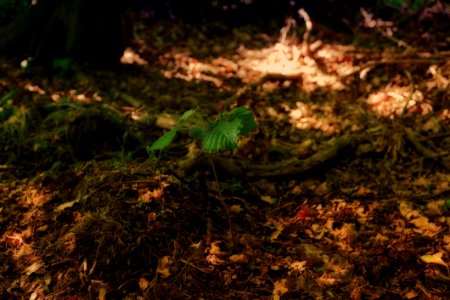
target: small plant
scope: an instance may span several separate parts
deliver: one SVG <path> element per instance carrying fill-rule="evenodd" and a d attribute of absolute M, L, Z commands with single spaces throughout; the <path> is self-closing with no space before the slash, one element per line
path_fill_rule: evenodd
<path fill-rule="evenodd" d="M 223 197 L 221 191 L 218 178 L 214 164 L 210 154 L 224 150 L 232 150 L 237 148 L 237 142 L 239 138 L 245 135 L 257 127 L 253 115 L 251 111 L 243 107 L 239 107 L 227 112 L 222 113 L 212 122 L 208 122 L 206 117 L 195 109 L 186 111 L 180 118 L 177 126 L 166 133 L 157 140 L 147 149 L 150 155 L 154 156 L 156 152 L 160 152 L 169 145 L 180 130 L 185 130 L 193 138 L 200 141 L 202 151 L 206 153 L 212 168 L 216 182 L 219 187 L 219 200 L 226 213 L 232 244 L 235 246 L 230 214 L 230 210 Z"/>
<path fill-rule="evenodd" d="M 186 131 L 193 138 L 201 142 L 201 149 L 206 153 L 212 153 L 225 150 L 233 150 L 237 148 L 237 142 L 239 138 L 247 134 L 251 131 L 256 128 L 256 124 L 252 112 L 245 108 L 239 107 L 227 112 L 221 113 L 215 121 L 210 123 L 203 114 L 194 109 L 186 111 L 180 118 L 177 126 L 166 133 L 154 142 L 147 150 L 151 156 L 155 156 L 155 152 L 160 152 L 170 145 L 176 134 L 180 131 Z"/>

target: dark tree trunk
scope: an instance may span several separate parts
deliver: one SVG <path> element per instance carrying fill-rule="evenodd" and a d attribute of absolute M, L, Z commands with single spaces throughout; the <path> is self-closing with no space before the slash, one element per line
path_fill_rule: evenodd
<path fill-rule="evenodd" d="M 31 57 L 38 61 L 47 63 L 56 58 L 72 58 L 79 61 L 102 65 L 114 63 L 118 63 L 125 48 L 130 42 L 132 37 L 132 26 L 128 13 L 127 0 L 110 1 L 106 0 L 38 0 L 36 5 L 32 6 L 8 26 L 0 30 L 0 46 L 6 53 L 19 57 Z"/>

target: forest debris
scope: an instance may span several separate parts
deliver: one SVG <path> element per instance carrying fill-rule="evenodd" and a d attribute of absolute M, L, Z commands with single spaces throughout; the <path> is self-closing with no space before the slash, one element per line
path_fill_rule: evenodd
<path fill-rule="evenodd" d="M 142 277 L 140 278 L 139 279 L 139 286 L 141 290 L 145 291 L 150 285 L 150 283 L 146 278 Z"/>
<path fill-rule="evenodd" d="M 299 273 L 303 272 L 306 268 L 307 261 L 305 260 L 303 261 L 295 261 L 290 264 L 289 267 L 290 271 L 295 273 Z"/>
<path fill-rule="evenodd" d="M 229 259 L 232 263 L 239 264 L 244 264 L 248 262 L 249 258 L 245 253 L 241 253 L 239 254 L 235 254 L 230 256 Z"/>
<path fill-rule="evenodd" d="M 66 202 L 57 206 L 54 210 L 56 212 L 60 212 L 67 208 L 69 208 L 73 207 L 74 204 L 79 202 L 80 201 L 78 198 L 77 200 L 73 200 L 73 201 Z"/>
<path fill-rule="evenodd" d="M 277 300 L 281 299 L 281 295 L 282 296 L 290 290 L 287 287 L 287 280 L 285 279 L 280 279 L 282 280 L 275 281 L 274 284 L 274 288 L 272 293 L 273 297 L 273 300 Z"/>
<path fill-rule="evenodd" d="M 44 263 L 41 261 L 37 261 L 39 262 L 35 262 L 28 266 L 24 271 L 25 274 L 29 276 L 34 273 L 35 273 L 40 269 L 43 267 L 44 267 Z"/>
<path fill-rule="evenodd" d="M 420 259 L 426 263 L 429 264 L 437 264 L 443 266 L 449 271 L 449 269 L 447 263 L 444 262 L 442 258 L 443 252 L 437 252 L 437 253 L 430 255 L 424 255 L 420 256 Z"/>
<path fill-rule="evenodd" d="M 170 256 L 163 256 L 163 257 L 159 259 L 158 266 L 156 272 L 162 275 L 164 278 L 169 276 L 171 275 L 170 268 L 173 262 Z"/>

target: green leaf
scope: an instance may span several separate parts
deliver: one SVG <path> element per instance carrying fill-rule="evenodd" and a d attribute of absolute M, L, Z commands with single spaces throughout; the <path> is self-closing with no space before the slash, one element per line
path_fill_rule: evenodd
<path fill-rule="evenodd" d="M 238 107 L 229 112 L 224 113 L 221 115 L 221 119 L 225 119 L 231 121 L 236 120 L 236 119 L 241 121 L 242 125 L 238 135 L 242 136 L 245 135 L 257 127 L 253 115 L 251 111 L 247 109 L 242 107 Z"/>
<path fill-rule="evenodd" d="M 202 150 L 206 152 L 215 152 L 223 150 L 232 150 L 237 148 L 237 140 L 244 135 L 256 128 L 256 124 L 254 120 L 252 112 L 245 108 L 240 107 L 234 109 L 230 112 L 222 113 L 217 121 L 213 123 L 209 126 L 209 130 L 196 135 L 202 140 Z"/>
<path fill-rule="evenodd" d="M 172 141 L 176 134 L 176 133 L 182 128 L 178 126 L 174 128 L 173 128 L 157 139 L 151 146 L 147 148 L 147 152 L 148 152 L 150 156 L 154 156 L 155 151 L 161 151 L 169 145 Z"/>
<path fill-rule="evenodd" d="M 6 103 L 7 103 L 8 100 L 12 99 L 15 95 L 16 93 L 13 91 L 10 92 L 6 94 L 2 97 L 0 99 L 0 105 L 2 105 Z"/>
<path fill-rule="evenodd" d="M 183 114 L 179 119 L 180 122 L 184 121 L 188 119 L 198 111 L 195 109 L 191 109 L 187 111 L 183 113 Z"/>
<path fill-rule="evenodd" d="M 212 124 L 210 130 L 202 140 L 202 149 L 207 152 L 215 152 L 223 150 L 232 150 L 237 148 L 237 141 L 240 136 L 240 132 L 242 125 L 242 121 L 236 119 L 232 121 L 224 120 L 220 120 Z"/>
<path fill-rule="evenodd" d="M 207 134 L 207 130 L 203 128 L 199 128 L 197 127 L 195 128 L 194 128 L 189 131 L 189 135 L 193 138 L 202 141 L 204 139 Z"/>
<path fill-rule="evenodd" d="M 450 209 L 450 198 L 446 198 L 448 199 L 445 199 L 444 206 L 446 209 Z"/>

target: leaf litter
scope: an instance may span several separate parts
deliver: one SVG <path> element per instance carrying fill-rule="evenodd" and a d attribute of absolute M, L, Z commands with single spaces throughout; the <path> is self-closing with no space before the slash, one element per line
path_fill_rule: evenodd
<path fill-rule="evenodd" d="M 193 45 L 201 29 L 173 23 L 173 28 L 161 31 L 158 23 L 141 35 L 150 46 L 154 32 L 191 31 L 188 44 L 167 39 L 173 50 L 169 51 L 160 38 L 150 51 L 128 50 L 123 62 L 139 64 L 141 69 L 125 69 L 120 72 L 100 71 L 79 74 L 61 85 L 61 79 L 43 80 L 39 77 L 22 77 L 8 61 L 4 61 L 8 77 L 1 79 L 0 89 L 9 95 L 6 121 L 1 125 L 0 216 L 0 294 L 3 298 L 56 299 L 265 299 L 448 299 L 450 235 L 449 136 L 448 51 L 432 45 L 414 44 L 416 51 L 405 51 L 391 40 L 365 28 L 357 32 L 358 37 L 379 44 L 375 49 L 331 43 L 320 31 L 299 42 L 291 25 L 282 29 L 280 36 L 267 39 L 265 33 L 253 36 L 258 48 L 233 30 L 228 38 L 235 49 L 223 49 L 223 55 L 196 56 Z M 218 164 L 224 158 L 229 164 L 218 172 L 219 186 L 196 145 L 181 136 L 173 139 L 182 150 L 171 148 L 157 161 L 148 159 L 145 148 L 177 123 L 171 118 L 197 106 L 214 116 L 228 107 L 246 106 L 256 115 L 258 130 L 238 143 L 239 148 L 212 158 Z M 218 200 L 222 193 L 229 204 L 233 235 L 229 234 L 224 208 Z M 334 148 L 333 140 L 346 134 L 345 147 Z M 294 163 L 295 167 L 287 175 L 281 171 Z M 211 38 L 211 42 L 222 45 L 223 41 Z"/>

